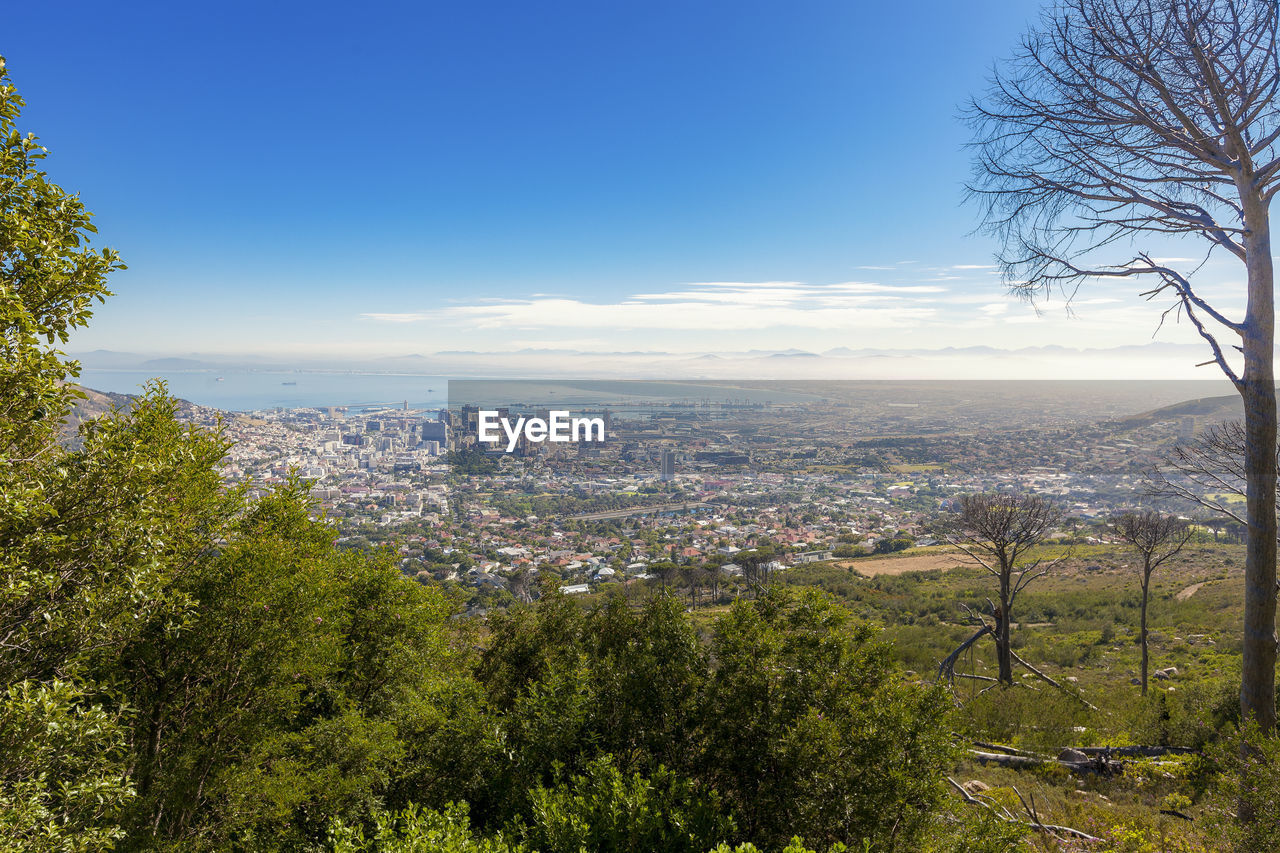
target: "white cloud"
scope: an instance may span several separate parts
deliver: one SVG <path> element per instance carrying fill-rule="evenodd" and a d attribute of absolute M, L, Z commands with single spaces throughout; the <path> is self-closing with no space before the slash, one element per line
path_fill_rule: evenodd
<path fill-rule="evenodd" d="M 691 297 L 683 301 L 652 301 L 628 300 L 612 303 L 589 303 L 571 299 L 516 300 L 500 304 L 451 307 L 440 312 L 449 321 L 468 323 L 479 329 L 556 329 L 727 331 L 765 330 L 777 328 L 840 329 L 902 327 L 933 318 L 937 310 L 925 307 L 877 306 L 800 305 L 769 299 L 760 302 L 707 300 Z"/>
<path fill-rule="evenodd" d="M 614 301 L 596 302 L 565 296 L 476 299 L 467 304 L 452 304 L 431 312 L 363 313 L 362 319 L 399 324 L 432 320 L 458 330 L 514 330 L 583 329 L 599 332 L 637 330 L 727 331 L 784 328 L 835 330 L 903 327 L 929 321 L 939 314 L 934 300 L 948 291 L 935 285 L 898 285 L 852 281 L 817 286 L 788 280 L 757 282 L 698 282 L 671 291 L 630 294 Z"/>
<path fill-rule="evenodd" d="M 383 313 L 372 312 L 359 314 L 360 318 L 378 322 L 393 323 L 413 323 L 432 318 L 432 314 L 419 312 L 393 313 Z"/>
<path fill-rule="evenodd" d="M 425 325 L 442 348 L 474 349 L 655 350 L 674 352 L 746 348 L 815 350 L 857 342 L 859 346 L 890 348 L 963 346 L 986 340 L 998 324 L 1003 346 L 1031 346 L 1049 343 L 1101 346 L 1149 342 L 1160 314 L 1134 294 L 1102 289 L 1073 302 L 1070 311 L 1061 299 L 1037 300 L 1038 313 L 1016 294 L 1009 294 L 985 278 L 952 284 L 934 281 L 935 269 L 918 268 L 889 275 L 890 281 L 855 280 L 818 284 L 789 280 L 692 282 L 667 289 L 594 296 L 544 293 L 517 297 L 462 296 L 416 311 L 366 313 L 371 335 L 388 342 L 420 336 Z M 1170 321 L 1159 336 L 1159 340 L 1183 340 L 1188 330 Z"/>
<path fill-rule="evenodd" d="M 875 283 L 852 282 L 827 285 L 827 289 L 842 290 L 865 293 L 946 293 L 946 288 L 928 285 L 887 285 Z"/>

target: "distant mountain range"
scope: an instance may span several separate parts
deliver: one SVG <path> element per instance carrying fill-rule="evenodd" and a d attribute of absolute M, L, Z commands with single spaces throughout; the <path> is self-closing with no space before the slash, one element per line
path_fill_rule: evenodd
<path fill-rule="evenodd" d="M 87 370 L 173 371 L 299 370 L 391 372 L 460 377 L 508 377 L 651 378 L 710 379 L 714 378 L 917 379 L 1151 378 L 1220 380 L 1215 367 L 1196 367 L 1207 359 L 1204 348 L 1193 344 L 1153 343 L 1102 349 L 1075 348 L 1052 345 L 1005 350 L 990 346 L 950 347 L 932 350 L 839 347 L 816 353 L 795 349 L 671 353 L 652 351 L 593 352 L 559 348 L 524 348 L 507 352 L 446 350 L 434 353 L 357 358 L 247 354 L 241 355 L 195 353 L 147 354 L 102 350 L 75 354 Z"/>

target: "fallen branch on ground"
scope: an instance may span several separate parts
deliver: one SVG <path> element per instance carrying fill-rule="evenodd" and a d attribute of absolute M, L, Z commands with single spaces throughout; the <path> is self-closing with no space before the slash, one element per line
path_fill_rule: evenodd
<path fill-rule="evenodd" d="M 1100 710 L 1077 692 L 1066 687 L 1024 660 L 1010 648 L 1009 652 L 1012 658 L 1040 679 L 1053 686 L 1084 705 L 1092 711 Z"/>
<path fill-rule="evenodd" d="M 1074 828 L 1044 823 L 1040 818 L 1034 806 L 1034 799 L 1030 806 L 1017 789 L 1013 788 L 1030 820 L 1023 820 L 1013 815 L 1005 808 L 973 796 L 951 777 L 946 777 L 951 786 L 958 791 L 966 803 L 986 808 L 999 819 L 1006 822 L 1025 827 L 1047 834 L 1060 841 L 1066 841 L 1066 837 L 1090 843 L 1099 843 L 1104 840 Z"/>
<path fill-rule="evenodd" d="M 985 742 L 975 741 L 971 744 L 978 749 L 1006 753 L 1004 754 L 1034 757 L 1044 757 L 1028 751 L 1000 744 L 994 744 Z"/>
<path fill-rule="evenodd" d="M 1102 775 L 1118 775 L 1123 773 L 1124 765 L 1105 756 L 1099 755 L 1094 756 L 1085 761 L 1075 761 L 1021 754 L 1002 754 L 970 749 L 969 756 L 983 765 L 992 764 L 1014 770 L 1034 769 L 1047 766 L 1059 766 L 1076 773 L 1092 773 Z"/>
<path fill-rule="evenodd" d="M 1136 745 L 1134 746 L 1112 747 L 1073 747 L 1086 754 L 1093 755 L 1132 757 L 1159 757 L 1167 755 L 1201 755 L 1202 751 L 1192 747 L 1170 746 L 1148 746 Z"/>

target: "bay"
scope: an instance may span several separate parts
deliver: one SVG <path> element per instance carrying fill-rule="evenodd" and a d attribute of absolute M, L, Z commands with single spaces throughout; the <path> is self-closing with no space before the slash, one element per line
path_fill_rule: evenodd
<path fill-rule="evenodd" d="M 447 405 L 447 381 L 445 377 L 408 374 L 305 370 L 289 371 L 223 370 L 152 371 L 85 368 L 78 383 L 95 390 L 129 394 L 139 394 L 146 382 L 156 379 L 165 380 L 172 395 L 199 405 L 229 411 L 251 411 L 278 408 L 292 409 L 334 406 L 365 410 L 408 405 L 412 409 L 440 409 Z"/>

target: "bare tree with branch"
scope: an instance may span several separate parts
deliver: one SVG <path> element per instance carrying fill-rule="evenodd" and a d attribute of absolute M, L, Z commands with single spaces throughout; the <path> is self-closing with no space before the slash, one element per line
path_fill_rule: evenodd
<path fill-rule="evenodd" d="M 1209 426 L 1192 441 L 1175 445 L 1167 456 L 1145 473 L 1147 492 L 1153 496 L 1175 498 L 1198 505 L 1212 513 L 1247 526 L 1245 508 L 1241 505 L 1247 493 L 1247 482 L 1245 466 L 1247 435 L 1244 425 L 1239 421 L 1229 421 Z"/>
<path fill-rule="evenodd" d="M 515 569 L 509 577 L 510 590 L 516 601 L 527 604 L 533 602 L 532 588 L 535 575 L 535 571 L 526 566 L 522 566 Z"/>
<path fill-rule="evenodd" d="M 1142 557 L 1140 622 L 1141 670 L 1141 692 L 1145 695 L 1148 689 L 1148 667 L 1149 661 L 1148 622 L 1147 618 L 1150 580 L 1155 569 L 1179 553 L 1190 539 L 1192 531 L 1189 524 L 1176 516 L 1147 511 L 1122 513 L 1115 521 L 1115 529 L 1118 536 Z"/>
<path fill-rule="evenodd" d="M 970 107 L 977 155 L 970 194 L 984 206 L 984 223 L 1004 244 L 999 258 L 1007 282 L 1029 298 L 1058 292 L 1069 300 L 1087 280 L 1128 279 L 1144 282 L 1143 296 L 1171 300 L 1161 319 L 1185 316 L 1208 345 L 1215 362 L 1244 399 L 1248 530 L 1241 709 L 1268 732 L 1275 727 L 1276 489 L 1276 393 L 1274 377 L 1274 280 L 1268 207 L 1280 186 L 1280 61 L 1277 54 L 1277 3 L 1273 0 L 1055 0 L 1010 61 L 997 69 L 989 92 Z M 1234 318 L 1208 302 L 1192 282 L 1197 270 L 1155 257 L 1150 246 L 1107 259 L 1105 250 L 1148 239 L 1159 246 L 1199 238 L 1206 262 L 1216 252 L 1239 260 L 1247 277 L 1244 316 Z"/>
<path fill-rule="evenodd" d="M 1028 559 L 1030 550 L 1040 542 L 1061 517 L 1060 511 L 1045 499 L 1035 495 L 1000 494 L 965 495 L 960 497 L 958 512 L 939 527 L 942 535 L 998 581 L 998 604 L 991 607 L 994 624 L 990 626 L 977 617 L 994 637 L 997 651 L 999 682 L 1013 685 L 1012 667 L 1014 656 L 1011 645 L 1011 626 L 1013 609 L 1019 594 L 1033 581 L 1044 576 L 1057 561 L 1046 562 L 1041 559 Z"/>

